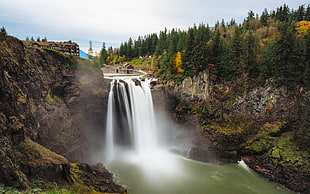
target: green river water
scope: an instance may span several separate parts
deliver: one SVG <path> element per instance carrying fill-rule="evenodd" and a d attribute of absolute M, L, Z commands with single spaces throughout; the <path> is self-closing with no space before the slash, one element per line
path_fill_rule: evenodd
<path fill-rule="evenodd" d="M 137 158 L 133 157 L 122 161 L 120 160 L 111 162 L 107 167 L 116 174 L 115 179 L 121 184 L 126 185 L 129 194 L 289 194 L 293 192 L 279 185 L 269 181 L 261 177 L 246 166 L 242 161 L 235 164 L 219 165 L 199 162 L 187 159 L 183 157 L 167 153 L 168 154 L 161 155 L 164 159 L 157 158 L 159 155 L 149 157 Z"/>

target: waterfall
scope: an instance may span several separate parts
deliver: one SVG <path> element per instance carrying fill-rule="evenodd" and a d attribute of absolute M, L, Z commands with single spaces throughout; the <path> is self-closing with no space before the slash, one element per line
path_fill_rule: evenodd
<path fill-rule="evenodd" d="M 107 158 L 111 158 L 113 155 L 114 145 L 114 141 L 113 124 L 113 106 L 114 102 L 113 97 L 113 90 L 114 84 L 115 83 L 111 82 L 110 87 L 111 88 L 109 93 L 108 100 L 107 120 L 106 129 L 106 156 Z"/>
<path fill-rule="evenodd" d="M 130 150 L 139 155 L 151 152 L 158 149 L 157 136 L 156 131 L 154 114 L 152 97 L 150 87 L 150 80 L 141 81 L 135 78 L 134 80 L 130 79 L 120 80 L 116 79 L 111 82 L 110 90 L 108 100 L 107 120 L 106 131 L 106 156 L 107 160 L 111 160 L 115 157 L 115 153 L 121 150 Z"/>

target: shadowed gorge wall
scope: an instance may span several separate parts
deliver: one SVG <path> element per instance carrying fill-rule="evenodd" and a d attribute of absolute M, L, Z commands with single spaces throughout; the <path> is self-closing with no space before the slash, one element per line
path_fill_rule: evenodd
<path fill-rule="evenodd" d="M 91 161 L 92 150 L 97 147 L 96 143 L 103 137 L 106 114 L 106 100 L 109 87 L 109 83 L 106 84 L 98 67 L 86 68 L 82 66 L 86 61 L 48 49 L 27 48 L 16 38 L 0 33 L 0 160 L 0 182 L 8 186 L 24 189 L 29 187 L 29 181 L 36 176 L 52 181 L 72 183 L 69 161 Z M 122 187 L 111 186 L 120 190 L 125 191 Z M 108 189 L 104 192 L 118 192 Z M 111 182 L 112 178 L 106 181 Z"/>

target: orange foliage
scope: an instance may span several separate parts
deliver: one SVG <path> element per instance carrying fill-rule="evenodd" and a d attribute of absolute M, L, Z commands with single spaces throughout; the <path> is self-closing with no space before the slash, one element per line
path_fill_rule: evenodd
<path fill-rule="evenodd" d="M 267 111 L 271 111 L 273 108 L 274 107 L 273 104 L 268 104 L 267 107 Z"/>
<path fill-rule="evenodd" d="M 175 67 L 176 67 L 178 72 L 180 73 L 184 72 L 184 69 L 180 68 L 182 67 L 182 53 L 181 52 L 177 52 L 175 58 Z"/>
<path fill-rule="evenodd" d="M 299 38 L 301 36 L 302 36 L 306 35 L 308 31 L 309 29 L 310 31 L 310 21 L 301 21 L 297 23 L 297 27 L 295 28 L 298 33 Z"/>

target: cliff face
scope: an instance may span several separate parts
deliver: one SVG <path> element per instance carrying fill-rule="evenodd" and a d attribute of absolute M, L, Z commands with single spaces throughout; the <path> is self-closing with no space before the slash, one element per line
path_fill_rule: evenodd
<path fill-rule="evenodd" d="M 229 83 L 218 85 L 213 84 L 210 80 L 208 71 L 205 71 L 192 78 L 187 78 L 179 85 L 175 85 L 172 90 L 173 95 L 178 99 L 180 105 L 191 105 L 202 104 L 207 101 L 221 102 L 225 105 L 225 101 L 229 99 L 231 104 L 229 111 L 226 107 L 226 112 L 233 112 L 238 115 L 255 119 L 261 118 L 284 119 L 288 119 L 290 111 L 296 102 L 293 97 L 289 95 L 285 87 L 279 88 L 275 88 L 271 86 L 267 86 L 263 88 L 256 88 L 246 91 L 242 91 L 246 86 L 241 83 Z"/>
<path fill-rule="evenodd" d="M 102 132 L 105 121 L 106 100 L 109 84 L 105 84 L 101 71 L 93 71 L 79 66 L 78 61 L 71 56 L 65 55 L 52 50 L 32 48 L 25 48 L 21 42 L 15 38 L 0 33 L 0 159 L 0 183 L 10 186 L 23 189 L 28 187 L 32 179 L 39 177 L 51 181 L 70 183 L 77 181 L 72 176 L 69 161 L 76 160 L 90 162 L 91 151 L 99 145 L 93 145 L 94 137 L 97 143 L 103 136 Z M 122 187 L 112 186 L 120 190 L 102 190 L 102 192 L 123 192 Z M 109 178 L 106 182 L 111 182 L 113 178 Z"/>
<path fill-rule="evenodd" d="M 309 92 L 302 88 L 295 93 L 289 93 L 285 87 L 276 88 L 268 85 L 259 88 L 251 86 L 251 82 L 245 78 L 241 78 L 233 82 L 220 84 L 215 84 L 210 80 L 207 70 L 192 78 L 185 79 L 182 84 L 178 85 L 168 84 L 173 86 L 166 90 L 168 95 L 176 101 L 174 108 L 176 119 L 182 122 L 194 120 L 198 120 L 202 135 L 213 142 L 210 147 L 215 146 L 227 158 L 242 158 L 255 170 L 269 179 L 285 185 L 285 186 L 299 192 L 305 192 L 310 189 L 310 185 L 309 174 L 310 174 L 309 153 L 308 147 L 309 137 L 308 127 L 310 122 L 306 118 L 309 113 Z"/>
<path fill-rule="evenodd" d="M 177 85 L 173 88 L 174 92 L 174 93 L 178 99 L 182 101 L 182 103 L 187 104 L 191 104 L 199 102 L 204 100 L 208 100 L 211 98 L 212 94 L 212 87 L 211 82 L 209 78 L 209 74 L 207 70 L 204 72 L 199 74 L 195 77 L 193 78 L 189 77 L 184 80 L 183 80 L 182 84 L 178 85 Z"/>

